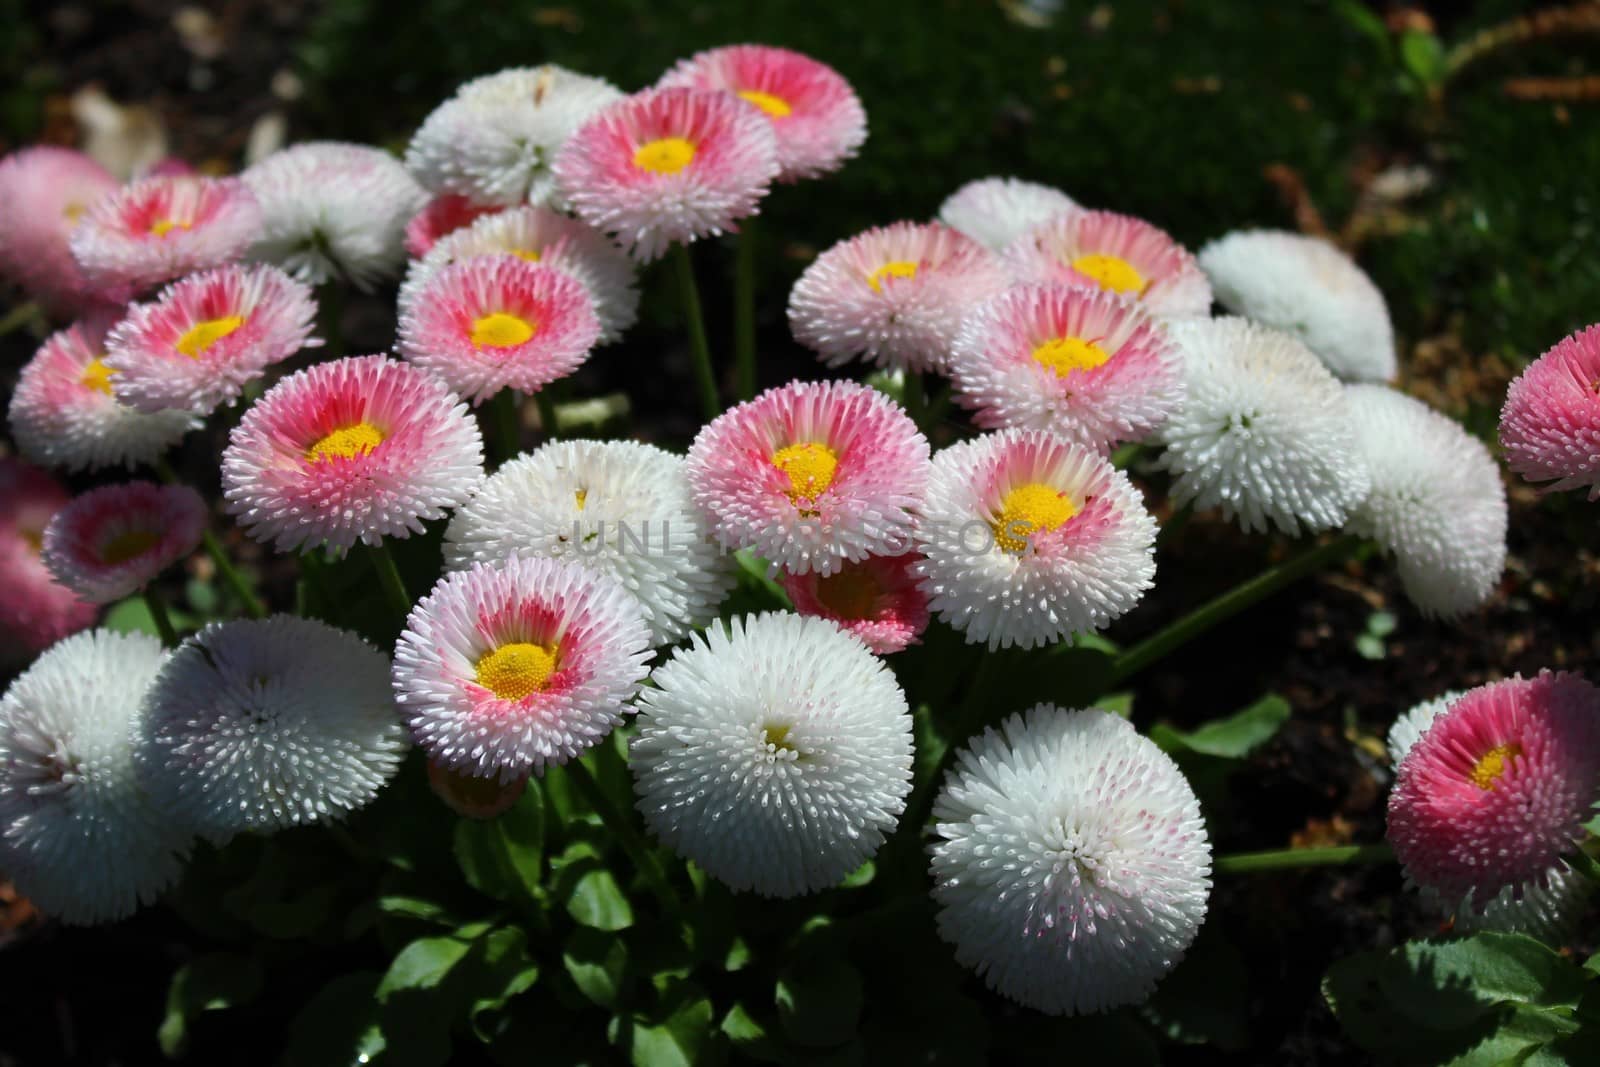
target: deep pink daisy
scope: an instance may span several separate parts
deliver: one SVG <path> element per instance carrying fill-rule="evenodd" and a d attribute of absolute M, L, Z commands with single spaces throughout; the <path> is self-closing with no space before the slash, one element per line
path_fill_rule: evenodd
<path fill-rule="evenodd" d="M 795 338 L 832 366 L 854 359 L 915 371 L 944 369 L 964 315 L 979 304 L 1003 291 L 1010 282 L 1002 261 L 976 241 L 940 223 L 900 222 L 867 231 L 829 248 L 804 271 L 791 292 L 787 315 Z"/>
<path fill-rule="evenodd" d="M 1183 398 L 1181 358 L 1161 325 L 1134 302 L 1113 293 L 1059 285 L 1015 287 L 977 308 L 964 322 L 955 345 L 950 368 L 959 403 L 976 411 L 974 422 L 986 429 L 1013 427 L 1050 430 L 1102 452 L 1125 441 L 1140 441 L 1164 423 Z"/>
<path fill-rule="evenodd" d="M 928 598 L 920 589 L 912 567 L 921 557 L 911 554 L 894 557 L 875 556 L 845 564 L 835 574 L 786 574 L 781 582 L 799 615 L 824 617 L 860 638 L 872 652 L 882 655 L 892 654 L 918 642 L 930 619 Z"/>
<path fill-rule="evenodd" d="M 749 44 L 712 49 L 682 61 L 659 81 L 658 87 L 728 91 L 758 108 L 769 121 L 776 136 L 781 182 L 817 177 L 836 170 L 859 150 L 867 135 L 865 112 L 854 90 L 836 70 L 805 55 L 782 48 Z"/>
<path fill-rule="evenodd" d="M 1588 487 L 1590 500 L 1600 498 L 1600 325 L 1595 325 L 1568 336 L 1532 363 L 1511 383 L 1500 417 L 1500 438 L 1510 468 L 1530 482 L 1551 482 L 1548 488 L 1554 492 Z"/>
<path fill-rule="evenodd" d="M 309 551 L 326 544 L 343 551 L 358 541 L 374 545 L 386 537 L 404 538 L 468 499 L 483 479 L 481 435 L 466 407 L 430 372 L 378 355 L 346 358 L 309 367 L 282 380 L 248 410 L 232 434 L 222 460 L 222 485 L 229 510 L 252 537 L 283 551 Z"/>
<path fill-rule="evenodd" d="M 1452 702 L 1412 747 L 1400 765 L 1388 808 L 1388 837 L 1409 879 L 1454 901 L 1471 892 L 1475 901 L 1491 901 L 1503 887 L 1539 880 L 1584 836 L 1583 823 L 1591 817 L 1600 783 L 1600 691 L 1576 674 L 1544 671 L 1534 678 L 1515 677 L 1474 689 Z"/>
<path fill-rule="evenodd" d="M 1163 231 L 1140 219 L 1107 211 L 1080 211 L 1057 216 L 1016 238 L 1003 253 L 1018 281 L 1086 286 L 1115 292 L 1139 301 L 1150 314 L 1166 318 L 1207 316 L 1210 312 L 1212 293 L 1209 281 L 1192 255 Z"/>
<path fill-rule="evenodd" d="M 776 142 L 770 124 L 759 111 L 724 93 L 690 89 L 645 91 L 612 104 L 576 131 L 563 147 L 553 167 L 559 189 L 583 221 L 612 236 L 639 261 L 652 261 L 673 245 L 735 230 L 737 220 L 754 214 L 779 170 Z"/>
<path fill-rule="evenodd" d="M 0 160 L 0 275 L 19 285 L 52 315 L 64 317 L 87 313 L 103 301 L 73 259 L 69 245 L 71 233 L 84 215 L 99 199 L 115 191 L 119 184 L 104 168 L 82 153 L 60 147 L 42 146 L 22 150 Z"/>
<path fill-rule="evenodd" d="M 441 194 L 433 197 L 422 210 L 409 221 L 405 230 L 405 247 L 407 254 L 413 258 L 421 258 L 443 237 L 470 224 L 478 218 L 502 210 L 504 206 L 479 204 L 460 194 Z"/>
<path fill-rule="evenodd" d="M 139 591 L 165 569 L 192 552 L 200 542 L 207 519 L 206 503 L 191 487 L 139 481 L 98 487 L 76 497 L 58 511 L 45 530 L 42 553 L 45 564 L 58 581 L 90 603 L 107 604 Z"/>
<path fill-rule="evenodd" d="M 76 228 L 71 239 L 71 253 L 88 279 L 100 288 L 133 295 L 182 276 L 238 260 L 258 236 L 262 225 L 262 209 L 242 179 L 175 176 L 144 178 L 97 202 Z"/>
<path fill-rule="evenodd" d="M 62 638 L 93 625 L 98 612 L 96 606 L 83 601 L 51 575 L 41 556 L 44 533 L 53 515 L 69 502 L 69 493 L 44 471 L 9 457 L 0 457 L 0 591 L 0 662 L 16 660 L 43 650 Z"/>
<path fill-rule="evenodd" d="M 600 323 L 584 284 L 565 273 L 509 254 L 471 258 L 434 272 L 414 297 L 399 323 L 399 351 L 407 360 L 438 375 L 452 389 L 477 405 L 506 387 L 529 394 L 575 371 L 587 358 L 600 336 Z"/>
<path fill-rule="evenodd" d="M 720 543 L 729 548 L 748 548 L 791 573 L 833 574 L 846 562 L 903 552 L 909 546 L 914 511 L 922 504 L 930 463 L 929 443 L 902 409 L 878 390 L 848 381 L 793 382 L 730 409 L 700 430 L 688 453 L 687 471 L 694 499 Z"/>
<path fill-rule="evenodd" d="M 230 265 L 187 277 L 166 288 L 154 302 L 134 306 L 108 337 L 105 364 L 113 373 L 112 386 L 116 399 L 144 413 L 178 408 L 203 415 L 238 396 L 245 384 L 261 376 L 266 368 L 323 341 L 310 337 L 317 309 L 309 288 L 272 266 L 260 264 L 249 267 Z"/>

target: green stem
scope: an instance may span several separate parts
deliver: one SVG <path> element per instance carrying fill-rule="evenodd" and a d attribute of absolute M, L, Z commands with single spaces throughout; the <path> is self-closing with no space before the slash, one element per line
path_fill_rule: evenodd
<path fill-rule="evenodd" d="M 574 758 L 563 765 L 571 780 L 606 827 L 617 839 L 642 877 L 647 881 L 669 913 L 682 914 L 681 900 L 670 882 L 655 853 L 623 812 L 619 812 L 610 802 L 589 769 L 580 759 Z"/>
<path fill-rule="evenodd" d="M 143 599 L 155 623 L 163 645 L 169 648 L 177 647 L 178 641 L 177 633 L 170 618 L 164 598 L 157 588 L 153 585 L 146 585 L 143 591 Z"/>
<path fill-rule="evenodd" d="M 202 543 L 224 582 L 252 618 L 263 618 L 266 614 L 266 609 L 243 574 L 234 566 L 221 542 L 208 528 L 202 535 Z"/>
<path fill-rule="evenodd" d="M 0 337 L 5 336 L 16 330 L 26 326 L 41 316 L 42 312 L 38 304 L 31 301 L 26 301 L 15 306 L 0 319 Z"/>
<path fill-rule="evenodd" d="M 1213 870 L 1218 874 L 1247 873 L 1276 870 L 1312 867 L 1381 864 L 1395 861 L 1393 851 L 1387 843 L 1307 848 L 1293 848 L 1216 856 Z"/>
<path fill-rule="evenodd" d="M 1169 547 L 1173 539 L 1188 523 L 1193 515 L 1192 502 L 1182 506 L 1171 515 L 1159 528 L 1156 540 L 1157 549 Z"/>
<path fill-rule="evenodd" d="M 559 428 L 554 401 L 548 389 L 542 389 L 534 395 L 539 417 L 540 427 L 547 440 L 553 440 L 559 437 Z"/>
<path fill-rule="evenodd" d="M 520 453 L 521 415 L 515 391 L 505 387 L 490 399 L 491 416 L 497 438 L 497 448 L 500 463 L 508 461 Z"/>
<path fill-rule="evenodd" d="M 344 340 L 342 332 L 342 323 L 345 303 L 344 284 L 340 278 L 334 278 L 325 283 L 318 292 L 318 335 L 325 341 L 319 357 L 322 361 L 338 359 L 344 354 Z"/>
<path fill-rule="evenodd" d="M 391 551 L 386 543 L 381 542 L 368 546 L 370 558 L 378 575 L 380 583 L 391 605 L 403 619 L 409 616 L 413 604 Z"/>
<path fill-rule="evenodd" d="M 755 269 L 756 257 L 756 217 L 752 216 L 742 222 L 736 249 L 734 299 L 735 321 L 736 383 L 737 395 L 740 400 L 749 400 L 755 395 L 756 385 Z"/>
<path fill-rule="evenodd" d="M 928 412 L 923 377 L 920 372 L 906 371 L 904 375 L 902 394 L 904 407 L 908 415 L 919 428 L 925 431 Z"/>
<path fill-rule="evenodd" d="M 1117 684 L 1156 662 L 1193 639 L 1269 595 L 1322 568 L 1352 555 L 1364 542 L 1358 537 L 1346 535 L 1312 548 L 1267 569 L 1165 627 L 1143 641 L 1118 655 L 1113 662 L 1110 684 Z"/>
<path fill-rule="evenodd" d="M 674 249 L 674 261 L 686 323 L 689 332 L 696 379 L 706 419 L 714 419 L 721 411 L 699 295 L 689 249 L 686 244 L 678 243 Z"/>

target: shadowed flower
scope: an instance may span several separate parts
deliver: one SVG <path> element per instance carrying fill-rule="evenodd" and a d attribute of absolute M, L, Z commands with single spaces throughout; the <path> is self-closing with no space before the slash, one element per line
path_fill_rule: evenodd
<path fill-rule="evenodd" d="M 139 591 L 171 565 L 189 555 L 199 545 L 207 520 L 206 504 L 197 492 L 186 486 L 139 481 L 94 488 L 72 499 L 57 512 L 44 531 L 42 556 L 54 578 L 86 601 L 104 605 Z"/>
<path fill-rule="evenodd" d="M 885 655 L 901 651 L 910 645 L 919 643 L 930 617 L 927 596 L 919 589 L 913 567 L 920 557 L 905 555 L 896 557 L 874 556 L 844 565 L 838 572 L 824 577 L 816 573 L 783 575 L 782 585 L 800 615 L 823 617 L 861 639 L 874 654 Z"/>
<path fill-rule="evenodd" d="M 0 637 L 0 664 L 22 658 L 21 653 L 36 653 L 74 632 L 94 624 L 98 608 L 79 599 L 72 590 L 54 580 L 41 555 L 44 533 L 51 519 L 71 499 L 65 489 L 45 472 L 10 457 L 0 457 L 0 591 Z"/>

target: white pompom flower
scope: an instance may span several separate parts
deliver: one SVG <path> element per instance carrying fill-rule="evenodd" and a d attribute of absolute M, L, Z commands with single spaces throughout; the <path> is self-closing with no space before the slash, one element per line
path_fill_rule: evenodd
<path fill-rule="evenodd" d="M 711 627 L 652 674 L 655 687 L 643 690 L 630 758 L 640 810 L 652 831 L 668 846 L 732 888 L 774 897 L 795 896 L 833 886 L 872 857 L 896 824 L 912 782 L 912 722 L 905 697 L 891 671 L 856 638 L 825 619 L 770 612 Z"/>
<path fill-rule="evenodd" d="M 1102 710 L 1068 710 L 1041 704 L 974 738 L 959 754 L 933 807 L 937 837 L 931 861 L 939 934 L 954 945 L 958 961 L 978 971 L 992 990 L 1025 1005 L 1056 1016 L 1092 1013 L 1142 1001 L 1182 958 L 1206 915 L 1210 886 L 1211 851 L 1196 795 L 1174 762 L 1126 720 Z"/>
<path fill-rule="evenodd" d="M 991 176 L 969 182 L 959 188 L 944 201 L 939 210 L 939 220 L 998 253 L 1029 230 L 1058 216 L 1080 210 L 1078 203 L 1065 193 L 1053 187 L 1012 177 Z"/>

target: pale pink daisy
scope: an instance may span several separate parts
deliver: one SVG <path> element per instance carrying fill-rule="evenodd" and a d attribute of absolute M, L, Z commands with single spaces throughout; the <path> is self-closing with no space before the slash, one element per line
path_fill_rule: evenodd
<path fill-rule="evenodd" d="M 228 509 L 252 537 L 281 551 L 310 551 L 325 544 L 344 551 L 356 543 L 376 544 L 386 537 L 405 538 L 471 497 L 483 478 L 481 434 L 467 407 L 428 371 L 378 355 L 350 357 L 309 367 L 282 380 L 248 410 L 232 432 L 222 460 L 222 484 Z"/>
<path fill-rule="evenodd" d="M 671 245 L 736 230 L 736 221 L 756 213 L 780 167 L 772 126 L 761 113 L 725 93 L 686 89 L 644 91 L 608 106 L 573 134 L 556 159 L 553 170 L 560 190 L 582 220 L 613 237 L 639 261 L 650 261 L 664 254 Z"/>
<path fill-rule="evenodd" d="M 881 655 L 892 654 L 918 642 L 930 619 L 927 597 L 919 588 L 913 565 L 921 558 L 913 554 L 892 557 L 875 556 L 844 564 L 839 571 L 826 576 L 814 573 L 784 575 L 781 583 L 799 615 L 824 617 L 861 639 L 872 652 Z"/>
<path fill-rule="evenodd" d="M 492 214 L 503 209 L 502 205 L 480 204 L 463 195 L 451 193 L 434 196 L 407 224 L 405 230 L 405 250 L 412 258 L 420 258 L 426 255 L 437 242 L 446 236 L 470 224 L 482 216 Z"/>
<path fill-rule="evenodd" d="M 1400 765 L 1388 808 L 1388 838 L 1409 880 L 1450 900 L 1492 901 L 1503 888 L 1533 882 L 1543 885 L 1549 871 L 1586 836 L 1583 825 L 1591 816 L 1600 785 L 1600 691 L 1576 674 L 1543 672 L 1533 679 L 1515 677 L 1474 689 L 1452 703 L 1411 748 Z"/>
<path fill-rule="evenodd" d="M 687 472 L 696 505 L 704 512 L 713 534 L 724 547 L 750 549 L 791 573 L 833 574 L 847 561 L 901 553 L 909 546 L 912 524 L 926 487 L 929 465 L 929 443 L 905 412 L 876 389 L 848 381 L 796 382 L 731 408 L 702 429 L 689 449 Z"/>
<path fill-rule="evenodd" d="M 776 138 L 781 182 L 818 177 L 838 169 L 848 159 L 855 155 L 866 138 L 866 114 L 854 90 L 838 71 L 801 53 L 771 46 L 748 44 L 715 48 L 681 61 L 660 80 L 657 87 L 718 90 L 733 94 L 758 108 L 771 124 Z"/>
<path fill-rule="evenodd" d="M 619 583 L 578 564 L 541 558 L 512 558 L 496 565 L 476 564 L 469 570 L 446 575 L 414 608 L 394 651 L 393 688 L 417 742 L 439 767 L 507 784 L 577 757 L 621 723 L 624 707 L 636 694 L 647 673 L 649 634 L 638 604 Z"/>
<path fill-rule="evenodd" d="M 103 289 L 138 293 L 187 274 L 229 263 L 241 257 L 260 233 L 263 213 L 255 197 L 241 179 L 180 176 L 145 178 L 101 199 L 82 219 L 71 237 L 71 252 L 89 280 Z"/>
<path fill-rule="evenodd" d="M 1018 281 L 1051 282 L 1109 290 L 1139 301 L 1150 314 L 1165 318 L 1201 317 L 1209 314 L 1213 296 L 1210 283 L 1193 256 L 1165 232 L 1137 218 L 1106 211 L 1080 211 L 1060 215 L 1024 233 L 1005 248 L 1004 255 Z"/>
<path fill-rule="evenodd" d="M 831 247 L 806 268 L 791 291 L 787 314 L 794 337 L 832 366 L 854 359 L 911 371 L 943 370 L 966 312 L 1008 287 L 1009 280 L 1001 260 L 975 241 L 940 223 L 900 222 L 866 231 Z"/>
<path fill-rule="evenodd" d="M 202 425 L 199 417 L 178 409 L 144 414 L 115 399 L 112 388 L 113 370 L 104 363 L 105 337 L 110 319 L 94 315 L 50 336 L 22 370 L 9 406 L 8 421 L 20 451 L 32 461 L 73 471 L 119 465 L 129 467 L 152 462 L 188 432 Z"/>
<path fill-rule="evenodd" d="M 52 516 L 71 499 L 65 489 L 44 471 L 10 457 L 0 457 L 0 591 L 0 663 L 20 659 L 19 653 L 37 653 L 62 638 L 92 625 L 98 613 L 97 606 L 80 601 L 73 591 L 56 581 L 43 561 L 41 553 L 45 531 Z"/>
<path fill-rule="evenodd" d="M 72 499 L 56 513 L 45 530 L 42 549 L 44 563 L 59 582 L 71 589 L 83 600 L 98 604 L 109 603 L 137 592 L 174 563 L 190 554 L 199 545 L 207 520 L 206 504 L 196 491 L 186 486 L 137 481 L 94 488 Z"/>
<path fill-rule="evenodd" d="M 1015 287 L 982 305 L 964 320 L 949 364 L 958 402 L 975 410 L 974 423 L 988 429 L 1014 427 L 1051 430 L 1102 452 L 1123 442 L 1141 440 L 1162 426 L 1181 402 L 1184 394 L 1181 359 L 1162 326 L 1136 303 L 1114 293 L 1059 285 Z"/>
<path fill-rule="evenodd" d="M 1511 383 L 1500 417 L 1500 440 L 1512 470 L 1530 482 L 1552 482 L 1547 488 L 1553 491 L 1588 488 L 1590 501 L 1600 497 L 1600 325 L 1594 325 L 1568 336 L 1534 361 Z"/>
<path fill-rule="evenodd" d="M 86 313 L 100 303 L 100 298 L 73 258 L 69 246 L 70 235 L 84 214 L 101 198 L 115 191 L 119 184 L 103 167 L 82 153 L 61 147 L 37 146 L 11 154 L 0 161 L 0 275 L 19 285 L 52 315 L 65 316 Z"/>
<path fill-rule="evenodd" d="M 998 252 L 1034 227 L 1061 215 L 1083 209 L 1070 196 L 1056 188 L 1012 177 L 993 176 L 968 182 L 947 198 L 940 207 L 939 220 Z"/>
<path fill-rule="evenodd" d="M 323 341 L 310 337 L 317 309 L 310 288 L 274 267 L 260 264 L 252 266 L 231 265 L 188 276 L 166 288 L 152 303 L 135 305 L 108 335 L 105 365 L 112 372 L 111 385 L 116 399 L 143 413 L 180 409 L 203 415 L 238 397 L 245 384 L 260 377 L 267 368 Z"/>
<path fill-rule="evenodd" d="M 600 327 L 586 290 L 578 281 L 558 271 L 508 255 L 475 258 L 437 271 L 426 283 L 399 324 L 399 351 L 407 360 L 436 374 L 453 390 L 477 405 L 505 388 L 531 394 L 582 366 L 599 337 Z"/>

